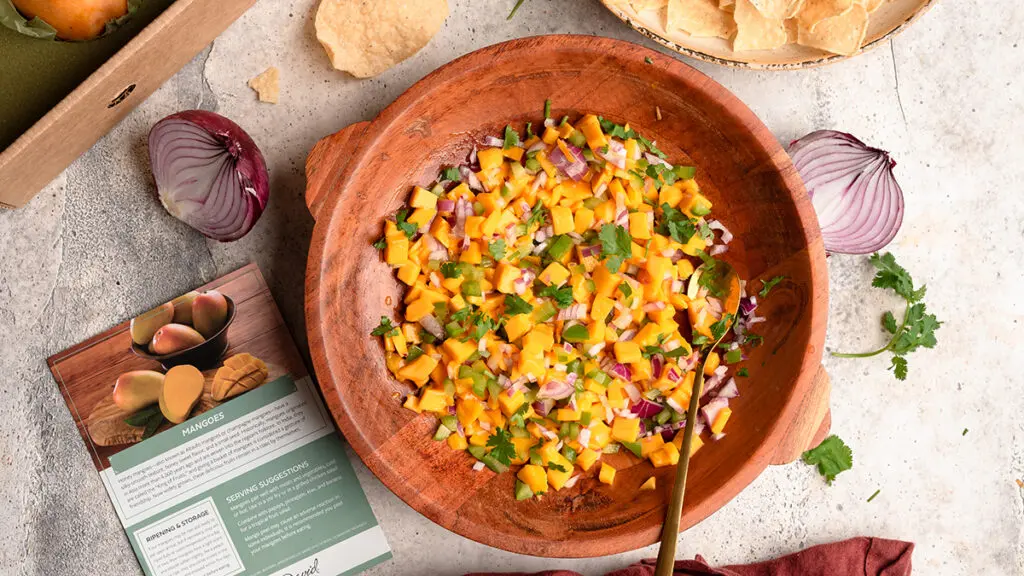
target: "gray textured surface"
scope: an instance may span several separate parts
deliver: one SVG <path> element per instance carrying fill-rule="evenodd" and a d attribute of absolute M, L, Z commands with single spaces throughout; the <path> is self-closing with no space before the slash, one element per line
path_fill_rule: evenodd
<path fill-rule="evenodd" d="M 45 364 L 45 357 L 171 297 L 254 259 L 261 265 L 296 340 L 305 343 L 302 304 L 305 253 L 313 223 L 303 205 L 304 156 L 317 139 L 354 121 L 369 119 L 416 80 L 456 56 L 511 37 L 557 32 L 595 34 L 642 41 L 590 0 L 529 0 L 513 23 L 503 19 L 513 0 L 456 0 L 442 33 L 421 53 L 375 80 L 357 81 L 332 71 L 312 34 L 312 0 L 263 0 L 21 211 L 0 213 L 0 574 L 79 575 L 139 573 L 137 564 Z M 886 371 L 887 359 L 825 361 L 833 379 L 833 429 L 854 448 L 856 467 L 827 488 L 811 468 L 798 464 L 770 469 L 716 515 L 681 537 L 680 554 L 702 553 L 716 563 L 753 561 L 825 541 L 866 534 L 916 541 L 915 574 L 940 575 L 1024 575 L 1024 495 L 1013 480 L 1024 476 L 1024 382 L 1018 357 L 1024 343 L 1024 194 L 1024 6 L 1015 0 L 945 0 L 894 43 L 842 64 L 803 72 L 758 73 L 697 65 L 748 103 L 783 142 L 816 128 L 844 129 L 893 152 L 908 201 L 906 224 L 891 248 L 918 279 L 929 283 L 928 305 L 945 321 L 938 349 L 913 355 L 909 381 L 897 384 Z M 144 138 L 154 121 L 181 108 L 213 108 L 244 125 L 267 154 L 274 194 L 268 211 L 250 236 L 229 246 L 208 242 L 167 215 L 153 197 Z M 656 553 L 654 549 L 587 561 L 551 561 L 512 555 L 476 544 L 436 527 L 393 496 L 357 462 L 360 478 L 395 551 L 394 560 L 372 570 L 371 574 L 454 574 L 483 569 L 534 570 L 556 565 L 595 574 Z M 858 350 L 881 342 L 876 316 L 894 301 L 868 286 L 871 272 L 864 258 L 834 257 L 829 261 L 832 289 L 828 346 Z M 282 69 L 282 104 L 258 104 L 244 82 L 273 63 Z M 872 503 L 864 502 L 877 488 L 882 492 Z"/>

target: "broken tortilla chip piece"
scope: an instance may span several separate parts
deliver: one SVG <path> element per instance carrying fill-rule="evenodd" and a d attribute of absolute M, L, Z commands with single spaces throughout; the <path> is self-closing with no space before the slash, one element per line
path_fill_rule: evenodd
<path fill-rule="evenodd" d="M 440 29 L 450 10 L 446 0 L 321 0 L 314 20 L 317 38 L 326 50 L 334 68 L 345 71 L 356 77 L 365 78 L 380 74 L 413 55 L 425 46 Z"/>
<path fill-rule="evenodd" d="M 865 8 L 869 13 L 873 13 L 883 4 L 888 0 L 858 0 Z"/>
<path fill-rule="evenodd" d="M 667 6 L 669 0 L 631 0 L 630 3 L 636 11 L 653 10 L 661 9 Z"/>
<path fill-rule="evenodd" d="M 787 34 L 783 19 L 767 19 L 749 0 L 736 0 L 735 18 L 737 27 L 737 33 L 732 47 L 736 51 L 773 49 L 786 44 L 787 40 Z"/>
<path fill-rule="evenodd" d="M 766 18 L 776 20 L 781 20 L 785 18 L 790 4 L 790 0 L 750 0 L 751 4 Z"/>
<path fill-rule="evenodd" d="M 248 81 L 248 86 L 256 91 L 259 100 L 263 102 L 278 104 L 279 94 L 279 70 L 275 67 L 271 66 L 261 74 Z"/>
<path fill-rule="evenodd" d="M 805 0 L 790 0 L 789 4 L 786 8 L 784 18 L 788 19 L 796 17 L 802 9 L 804 4 Z"/>
<path fill-rule="evenodd" d="M 861 4 L 854 4 L 848 11 L 841 15 L 822 20 L 810 31 L 800 27 L 798 39 L 800 44 L 842 55 L 851 55 L 857 52 L 862 45 L 866 36 L 869 18 L 868 12 Z"/>
<path fill-rule="evenodd" d="M 730 38 L 734 29 L 734 25 L 730 13 L 718 9 L 718 0 L 668 0 L 667 23 L 669 30 L 682 30 L 695 37 L 711 37 Z"/>
<path fill-rule="evenodd" d="M 827 18 L 835 17 L 846 13 L 854 3 L 854 0 L 806 0 L 797 16 L 801 29 L 808 31 L 813 31 L 815 26 L 821 21 Z"/>

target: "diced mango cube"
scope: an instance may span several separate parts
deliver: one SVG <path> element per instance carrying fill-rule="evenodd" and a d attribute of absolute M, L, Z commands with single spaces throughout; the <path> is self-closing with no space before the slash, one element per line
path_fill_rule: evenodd
<path fill-rule="evenodd" d="M 595 293 L 600 296 L 612 297 L 619 284 L 622 282 L 622 278 L 616 273 L 611 272 L 606 265 L 602 264 L 595 269 L 593 273 L 593 278 L 595 285 Z"/>
<path fill-rule="evenodd" d="M 544 352 L 552 348 L 554 341 L 552 331 L 548 325 L 540 325 L 534 327 L 523 339 L 523 351 L 529 353 Z"/>
<path fill-rule="evenodd" d="M 534 494 L 544 494 L 547 490 L 548 475 L 542 466 L 527 464 L 521 468 L 517 474 L 517 478 L 529 487 Z"/>
<path fill-rule="evenodd" d="M 673 466 L 678 464 L 679 456 L 679 449 L 672 443 L 667 443 L 660 449 L 650 455 L 649 459 L 655 467 Z"/>
<path fill-rule="evenodd" d="M 437 210 L 433 208 L 417 208 L 408 217 L 407 221 L 419 227 L 421 227 L 431 222 L 434 218 L 436 216 Z"/>
<path fill-rule="evenodd" d="M 577 122 L 576 127 L 585 136 L 588 145 L 591 149 L 596 151 L 608 145 L 608 141 L 602 130 L 599 122 L 596 116 L 592 114 L 587 114 Z"/>
<path fill-rule="evenodd" d="M 465 427 L 467 427 L 479 419 L 484 410 L 484 405 L 481 401 L 474 397 L 469 397 L 465 398 L 460 398 L 456 403 L 456 415 L 459 422 Z"/>
<path fill-rule="evenodd" d="M 517 340 L 532 327 L 532 320 L 529 314 L 517 314 L 507 319 L 505 323 L 505 331 L 510 342 Z"/>
<path fill-rule="evenodd" d="M 478 160 L 483 171 L 500 168 L 503 162 L 504 158 L 503 150 L 500 148 L 486 148 L 478 151 Z"/>
<path fill-rule="evenodd" d="M 553 230 L 555 234 L 564 234 L 575 231 L 575 225 L 572 212 L 567 206 L 555 206 L 550 209 Z"/>
<path fill-rule="evenodd" d="M 641 485 L 640 491 L 650 491 L 656 489 L 656 478 L 652 476 Z"/>
<path fill-rule="evenodd" d="M 611 438 L 617 441 L 624 442 L 635 442 L 639 434 L 639 427 L 641 422 L 639 418 L 631 418 L 617 417 L 614 421 L 611 430 Z"/>
<path fill-rule="evenodd" d="M 507 294 L 511 294 L 515 292 L 514 282 L 521 276 L 521 270 L 517 267 L 505 261 L 501 261 L 497 264 L 494 276 L 494 283 L 498 291 Z"/>
<path fill-rule="evenodd" d="M 576 464 L 581 467 L 584 471 L 588 471 L 600 457 L 601 453 L 590 448 L 585 448 L 577 455 Z"/>
<path fill-rule="evenodd" d="M 592 319 L 597 322 L 603 322 L 614 307 L 614 301 L 609 296 L 603 295 L 598 295 L 594 300 L 590 313 Z"/>
<path fill-rule="evenodd" d="M 616 469 L 606 463 L 602 463 L 601 468 L 599 474 L 599 478 L 600 482 L 606 484 L 611 485 L 613 484 L 616 472 Z"/>
<path fill-rule="evenodd" d="M 570 273 L 563 265 L 557 262 L 552 262 L 538 277 L 539 280 L 549 285 L 560 286 L 568 280 Z"/>
<path fill-rule="evenodd" d="M 640 443 L 641 451 L 641 457 L 645 458 L 654 452 L 662 448 L 665 444 L 664 440 L 660 434 L 654 434 L 646 438 L 641 439 Z"/>
<path fill-rule="evenodd" d="M 447 409 L 446 396 L 443 390 L 428 388 L 423 391 L 419 401 L 419 409 L 426 412 L 443 412 L 447 414 Z"/>
<path fill-rule="evenodd" d="M 721 434 L 724 428 L 731 415 L 732 411 L 729 407 L 725 407 L 720 409 L 710 427 L 713 434 Z"/>
<path fill-rule="evenodd" d="M 420 272 L 420 265 L 416 262 L 412 261 L 408 261 L 400 267 L 397 276 L 400 280 L 410 286 L 414 284 Z"/>
<path fill-rule="evenodd" d="M 619 363 L 630 363 L 637 362 L 643 358 L 641 350 L 637 342 L 633 341 L 628 341 L 626 342 L 615 342 L 614 349 L 616 358 Z"/>
<path fill-rule="evenodd" d="M 410 322 L 417 322 L 428 315 L 433 313 L 434 307 L 434 301 L 426 297 L 422 296 L 406 306 L 405 319 Z"/>
<path fill-rule="evenodd" d="M 589 448 L 599 452 L 605 448 L 610 443 L 611 439 L 610 433 L 611 429 L 602 422 L 597 422 L 590 425 L 591 435 L 588 445 Z"/>
<path fill-rule="evenodd" d="M 419 208 L 436 209 L 438 197 L 430 191 L 416 185 L 410 200 L 410 206 L 414 208 Z"/>
<path fill-rule="evenodd" d="M 464 436 L 454 433 L 448 436 L 447 441 L 448 446 L 452 449 L 458 451 L 464 450 L 468 448 L 468 443 Z"/>
<path fill-rule="evenodd" d="M 396 236 L 387 238 L 385 248 L 385 261 L 390 265 L 395 266 L 399 266 L 405 263 L 408 259 L 409 242 L 407 237 L 403 235 L 400 237 Z"/>
<path fill-rule="evenodd" d="M 466 361 L 469 357 L 477 351 L 477 343 L 473 339 L 466 342 L 462 342 L 455 338 L 449 338 L 442 344 L 442 350 L 449 360 L 457 364 L 461 364 Z"/>
<path fill-rule="evenodd" d="M 632 237 L 636 239 L 651 239 L 651 231 L 650 226 L 646 212 L 637 212 L 629 214 L 629 232 Z"/>

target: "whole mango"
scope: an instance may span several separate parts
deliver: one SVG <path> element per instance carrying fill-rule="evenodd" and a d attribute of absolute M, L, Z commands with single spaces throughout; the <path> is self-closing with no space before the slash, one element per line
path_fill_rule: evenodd
<path fill-rule="evenodd" d="M 113 401 L 123 412 L 132 413 L 158 402 L 164 381 L 164 375 L 159 372 L 148 370 L 138 370 L 122 374 L 117 378 L 113 392 Z"/>
<path fill-rule="evenodd" d="M 130 325 L 130 333 L 134 343 L 143 346 L 150 342 L 158 329 L 172 322 L 174 315 L 174 307 L 169 301 L 131 320 Z"/>
<path fill-rule="evenodd" d="M 172 354 L 202 344 L 205 340 L 201 333 L 188 326 L 172 323 L 161 327 L 154 335 L 149 347 L 150 353 L 161 355 Z"/>
<path fill-rule="evenodd" d="M 173 322 L 179 324 L 192 325 L 193 321 L 192 306 L 193 302 L 198 295 L 199 297 L 199 292 L 191 291 L 174 299 L 170 302 L 174 307 L 174 311 Z"/>
<path fill-rule="evenodd" d="M 212 290 L 196 296 L 192 304 L 192 315 L 193 325 L 197 331 L 207 338 L 213 337 L 227 322 L 228 306 L 226 298 L 219 292 Z"/>

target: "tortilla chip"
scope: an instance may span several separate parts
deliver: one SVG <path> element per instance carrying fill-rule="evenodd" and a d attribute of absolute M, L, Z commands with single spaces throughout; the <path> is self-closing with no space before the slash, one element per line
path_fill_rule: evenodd
<path fill-rule="evenodd" d="M 807 31 L 813 31 L 815 26 L 821 21 L 827 18 L 838 16 L 846 13 L 854 3 L 854 0 L 805 0 L 801 9 L 797 17 L 799 21 L 801 28 Z"/>
<path fill-rule="evenodd" d="M 868 11 L 861 4 L 855 4 L 846 13 L 822 20 L 815 27 L 813 32 L 801 27 L 799 31 L 798 42 L 803 45 L 816 48 L 837 54 L 849 56 L 854 54 L 859 50 L 863 43 L 867 33 L 869 17 Z"/>
<path fill-rule="evenodd" d="M 805 0 L 790 0 L 788 7 L 786 8 L 784 18 L 788 19 L 795 18 L 799 13 L 803 7 Z"/>
<path fill-rule="evenodd" d="M 764 50 L 773 49 L 786 44 L 787 40 L 786 28 L 782 19 L 775 19 L 765 18 L 749 0 L 736 0 L 735 18 L 738 31 L 733 44 L 733 51 L 758 50 Z"/>
<path fill-rule="evenodd" d="M 275 67 L 271 66 L 266 71 L 248 81 L 248 86 L 257 92 L 258 99 L 263 102 L 273 103 L 274 104 L 278 103 L 279 93 L 279 70 Z"/>
<path fill-rule="evenodd" d="M 752 5 L 766 18 L 774 20 L 780 20 L 786 17 L 787 11 L 791 0 L 750 0 Z"/>
<path fill-rule="evenodd" d="M 440 29 L 449 12 L 448 0 L 321 0 L 314 20 L 317 38 L 327 52 L 334 67 L 361 79 L 380 74 L 413 55 L 425 46 Z"/>
<path fill-rule="evenodd" d="M 719 0 L 719 9 L 729 9 L 734 8 L 735 4 L 735 0 Z"/>
<path fill-rule="evenodd" d="M 630 3 L 635 11 L 658 10 L 667 6 L 669 0 L 631 0 Z"/>
<path fill-rule="evenodd" d="M 873 13 L 883 4 L 888 0 L 858 0 L 865 8 L 869 13 Z"/>
<path fill-rule="evenodd" d="M 696 37 L 713 37 L 728 38 L 733 34 L 734 24 L 729 14 L 718 8 L 718 0 L 668 0 L 667 27 L 669 31 L 676 30 L 682 30 Z"/>
<path fill-rule="evenodd" d="M 799 32 L 799 24 L 796 18 L 791 18 L 784 21 L 787 35 L 787 44 L 792 44 L 798 42 Z"/>

